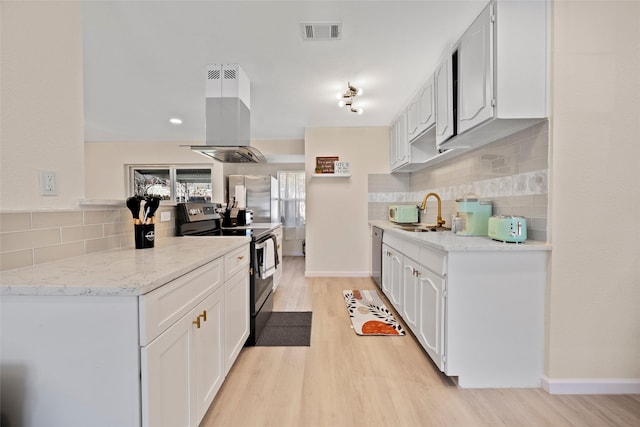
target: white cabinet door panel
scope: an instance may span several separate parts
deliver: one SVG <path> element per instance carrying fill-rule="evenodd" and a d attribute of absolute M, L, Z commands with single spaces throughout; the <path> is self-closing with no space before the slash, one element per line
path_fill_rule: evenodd
<path fill-rule="evenodd" d="M 493 101 L 494 97 L 493 82 L 493 25 L 491 21 L 492 7 L 487 7 L 462 36 L 458 51 L 458 85 L 459 91 L 458 114 L 458 134 L 463 132 L 493 117 L 494 113 Z"/>
<path fill-rule="evenodd" d="M 224 348 L 225 372 L 227 374 L 236 359 L 249 335 L 250 322 L 249 301 L 249 276 L 247 272 L 241 271 L 231 278 L 225 285 L 225 343 Z"/>
<path fill-rule="evenodd" d="M 435 124 L 434 81 L 433 74 L 422 89 L 419 96 L 418 103 L 418 109 L 419 113 L 418 118 L 418 124 L 419 132 L 423 131 Z"/>
<path fill-rule="evenodd" d="M 208 297 L 198 306 L 196 315 L 200 317 L 200 328 L 194 325 L 195 363 L 194 374 L 191 379 L 194 383 L 197 414 L 197 425 L 205 414 L 222 384 L 225 377 L 223 351 L 224 339 L 224 316 L 225 312 L 224 301 L 224 289 L 219 289 Z"/>
<path fill-rule="evenodd" d="M 392 304 L 400 314 L 402 312 L 401 308 L 402 296 L 402 257 L 401 253 L 394 249 L 390 249 L 389 252 L 390 261 L 389 265 L 390 269 L 390 273 L 391 291 L 390 300 Z"/>
<path fill-rule="evenodd" d="M 416 282 L 415 272 L 417 271 L 413 262 L 409 259 L 405 257 L 404 259 L 403 272 L 402 316 L 405 322 L 410 329 L 416 333 L 417 321 L 418 285 Z"/>
<path fill-rule="evenodd" d="M 382 289 L 383 293 L 387 296 L 387 298 L 391 299 L 391 265 L 390 250 L 389 245 L 383 244 L 382 249 Z"/>
<path fill-rule="evenodd" d="M 444 370 L 443 358 L 444 320 L 444 313 L 445 305 L 443 296 L 443 292 L 445 285 L 445 280 L 428 270 L 420 267 L 418 284 L 419 290 L 419 313 L 418 339 L 439 369 Z"/>
<path fill-rule="evenodd" d="M 152 342 L 141 350 L 142 386 L 142 419 L 144 427 L 170 427 L 197 426 L 195 419 L 196 415 L 195 400 L 191 399 L 190 379 L 193 354 L 193 344 L 192 321 L 196 316 L 195 309 L 182 318 Z"/>
<path fill-rule="evenodd" d="M 452 55 L 448 55 L 436 69 L 434 74 L 435 84 L 436 122 L 436 143 L 439 145 L 454 135 L 453 96 L 452 67 Z"/>

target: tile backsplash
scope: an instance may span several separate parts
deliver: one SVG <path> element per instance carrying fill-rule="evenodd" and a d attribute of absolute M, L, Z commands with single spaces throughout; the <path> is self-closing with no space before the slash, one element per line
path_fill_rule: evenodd
<path fill-rule="evenodd" d="M 442 197 L 442 215 L 449 226 L 456 209 L 455 199 L 470 193 L 493 201 L 493 215 L 519 215 L 527 218 L 528 239 L 543 241 L 547 240 L 548 170 L 548 122 L 540 123 L 475 150 L 464 153 L 437 165 L 411 173 L 395 174 L 370 174 L 368 182 L 368 220 L 386 220 L 388 204 L 420 204 L 425 194 L 435 192 Z M 426 213 L 421 212 L 420 222 L 435 223 L 437 208 L 436 199 L 430 198 L 427 204 Z"/>
<path fill-rule="evenodd" d="M 134 246 L 133 224 L 130 211 L 124 207 L 110 207 L 106 208 L 92 208 L 73 210 L 59 210 L 24 212 L 0 212 L 0 270 L 23 267 L 75 256 L 112 249 Z M 175 206 L 161 206 L 157 214 L 158 219 L 162 211 L 170 211 L 172 220 L 167 222 L 156 222 L 155 227 L 155 235 L 156 239 L 175 235 Z"/>

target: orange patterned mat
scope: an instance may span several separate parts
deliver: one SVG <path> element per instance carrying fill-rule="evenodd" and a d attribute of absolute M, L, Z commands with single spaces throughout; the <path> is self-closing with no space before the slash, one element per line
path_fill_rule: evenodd
<path fill-rule="evenodd" d="M 343 294 L 347 307 L 354 331 L 359 335 L 406 335 L 401 325 L 386 306 L 378 294 L 376 290 L 343 290 Z"/>

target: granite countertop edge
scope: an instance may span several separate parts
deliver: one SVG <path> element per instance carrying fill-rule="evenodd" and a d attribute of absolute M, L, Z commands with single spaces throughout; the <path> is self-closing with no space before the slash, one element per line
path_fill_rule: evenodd
<path fill-rule="evenodd" d="M 549 251 L 553 248 L 549 243 L 531 240 L 528 240 L 523 243 L 509 243 L 496 241 L 486 236 L 458 236 L 449 231 L 431 232 L 416 232 L 401 230 L 398 225 L 388 221 L 379 220 L 381 221 L 369 221 L 369 225 L 377 227 L 382 229 L 386 232 L 391 232 L 403 238 L 412 240 L 416 242 L 432 248 L 449 252 L 476 251 Z"/>
<path fill-rule="evenodd" d="M 45 263 L 29 267 L 24 267 L 0 272 L 0 296 L 138 296 L 149 292 L 169 282 L 250 242 L 250 237 L 216 237 L 170 237 L 157 241 L 155 248 L 139 249 L 128 247 L 78 256 Z"/>

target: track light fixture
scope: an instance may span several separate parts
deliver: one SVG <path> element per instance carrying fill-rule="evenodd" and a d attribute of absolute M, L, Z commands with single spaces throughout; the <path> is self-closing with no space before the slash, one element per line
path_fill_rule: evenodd
<path fill-rule="evenodd" d="M 336 97 L 339 101 L 338 103 L 339 107 L 349 106 L 350 110 L 355 113 L 359 114 L 363 114 L 363 108 L 356 108 L 353 104 L 353 98 L 357 96 L 362 94 L 363 91 L 362 88 L 357 88 L 348 83 L 348 89 L 343 93 L 337 93 Z"/>

